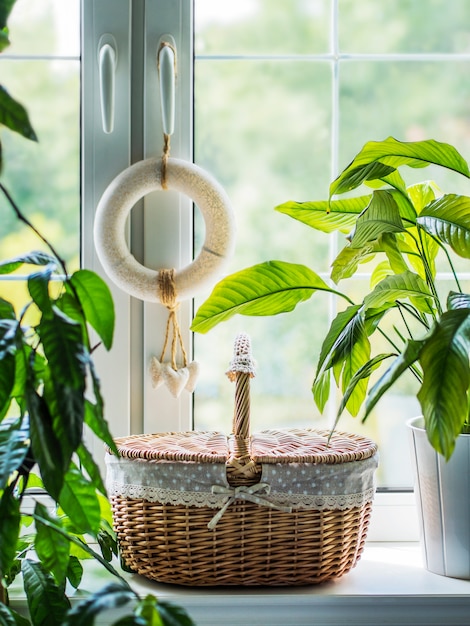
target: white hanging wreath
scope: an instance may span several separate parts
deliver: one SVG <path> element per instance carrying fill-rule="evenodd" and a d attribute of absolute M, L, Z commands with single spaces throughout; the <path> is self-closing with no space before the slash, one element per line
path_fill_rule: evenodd
<path fill-rule="evenodd" d="M 105 191 L 97 208 L 94 227 L 95 247 L 100 261 L 109 278 L 124 291 L 139 299 L 152 302 L 161 302 L 158 286 L 159 272 L 141 265 L 129 251 L 125 238 L 125 226 L 128 215 L 134 205 L 148 193 L 162 189 L 162 159 L 151 158 L 139 162 L 126 169 L 113 180 Z M 192 163 L 169 157 L 166 162 L 165 187 L 186 194 L 199 207 L 205 222 L 205 241 L 199 254 L 191 264 L 174 272 L 175 289 L 179 300 L 190 298 L 203 288 L 216 280 L 233 251 L 235 235 L 234 215 L 227 194 L 212 176 Z"/>

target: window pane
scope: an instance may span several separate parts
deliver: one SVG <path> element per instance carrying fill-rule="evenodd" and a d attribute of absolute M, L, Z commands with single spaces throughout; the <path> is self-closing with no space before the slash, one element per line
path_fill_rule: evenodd
<path fill-rule="evenodd" d="M 38 137 L 38 143 L 31 142 L 10 131 L 2 132 L 4 168 L 2 174 L 2 180 L 21 210 L 50 241 L 67 262 L 70 270 L 79 266 L 80 220 L 80 194 L 79 187 L 80 165 L 80 121 L 79 0 L 64 3 L 60 1 L 17 0 L 9 22 L 12 44 L 0 57 L 1 81 L 11 95 L 25 107 Z M 0 227 L 0 254 L 2 258 L 35 248 L 44 247 L 35 236 L 18 222 L 3 195 L 0 199 L 1 222 Z M 60 55 L 77 55 L 65 58 Z"/>
<path fill-rule="evenodd" d="M 80 52 L 80 0 L 17 0 L 9 20 L 9 27 L 11 35 L 11 45 L 6 52 L 10 55 L 55 55 L 78 56 Z"/>
<path fill-rule="evenodd" d="M 310 198 L 313 194 L 326 193 L 330 174 L 330 148 L 328 131 L 331 113 L 331 77 L 328 65 L 313 62 L 201 61 L 196 64 L 195 128 L 196 162 L 215 175 L 228 191 L 236 213 L 238 225 L 237 256 L 232 267 L 266 260 L 275 254 L 292 261 L 305 261 L 310 258 L 317 263 L 317 269 L 327 271 L 328 242 L 322 237 L 315 239 L 316 235 L 290 219 L 273 211 L 274 207 L 287 200 Z M 304 234 L 305 242 L 300 248 L 293 244 L 300 232 Z"/>
<path fill-rule="evenodd" d="M 259 0 L 239 0 L 221 5 L 220 0 L 197 0 L 195 10 L 195 24 L 197 35 L 195 42 L 196 54 L 212 54 L 246 55 L 255 54 L 309 54 L 329 51 L 330 13 L 330 0 Z"/>
<path fill-rule="evenodd" d="M 276 205 L 291 199 L 306 199 L 327 194 L 331 168 L 330 128 L 331 124 L 331 68 L 326 63 L 309 61 L 207 60 L 196 60 L 195 145 L 196 162 L 209 171 L 225 186 L 236 212 L 238 235 L 236 253 L 231 265 L 232 270 L 273 258 L 310 264 L 320 271 L 328 272 L 329 239 L 273 210 Z M 319 295 L 290 315 L 265 318 L 238 317 L 205 335 L 195 335 L 195 352 L 203 370 L 195 397 L 196 429 L 221 429 L 230 433 L 234 389 L 224 374 L 232 355 L 233 340 L 240 329 L 248 332 L 252 338 L 254 355 L 258 363 L 258 373 L 252 384 L 252 421 L 254 431 L 274 427 L 325 424 L 312 401 L 310 390 L 321 337 L 326 332 L 329 302 L 327 296 Z"/>
<path fill-rule="evenodd" d="M 355 60 L 341 62 L 340 70 L 340 164 L 347 164 L 357 150 L 366 140 L 375 139 L 380 140 L 391 135 L 401 140 L 412 141 L 432 138 L 454 144 L 465 155 L 470 154 L 470 127 L 468 123 L 468 104 L 470 96 L 470 86 L 467 78 L 470 71 L 470 63 L 462 61 L 392 61 Z M 465 185 L 463 177 L 450 173 L 445 177 L 454 184 Z M 429 176 L 429 170 L 415 170 L 411 179 L 420 180 Z"/>
<path fill-rule="evenodd" d="M 330 8 L 322 4 L 323 34 L 315 41 L 296 27 L 297 12 L 309 3 L 294 3 L 297 11 L 285 11 L 283 25 L 277 31 L 266 26 L 275 14 L 273 3 L 239 3 L 243 15 L 224 20 L 222 10 L 204 0 L 197 0 L 196 5 L 195 137 L 196 161 L 214 174 L 228 190 L 237 214 L 238 228 L 237 251 L 230 270 L 237 270 L 255 262 L 275 258 L 304 263 L 327 277 L 334 250 L 346 243 L 343 235 L 327 237 L 272 211 L 273 207 L 286 200 L 326 199 L 331 176 L 347 165 L 366 141 L 383 139 L 391 135 L 405 142 L 432 138 L 454 144 L 464 156 L 470 154 L 468 60 L 464 57 L 432 57 L 428 54 L 467 53 L 470 47 L 470 6 L 467 1 L 423 0 L 338 0 L 337 13 L 333 12 L 331 50 L 340 50 L 340 55 L 325 55 Z M 233 337 L 242 329 L 251 335 L 259 372 L 252 384 L 252 420 L 254 430 L 278 426 L 322 426 L 334 415 L 339 402 L 332 398 L 326 418 L 318 416 L 310 390 L 321 343 L 334 313 L 344 307 L 317 293 L 310 301 L 299 306 L 295 312 L 273 318 L 236 318 L 195 339 L 196 357 L 202 364 L 202 379 L 195 396 L 195 427 L 230 430 L 233 410 L 233 388 L 223 375 L 231 356 Z M 412 485 L 405 420 L 419 413 L 414 378 L 404 377 L 379 405 L 364 427 L 359 419 L 344 415 L 339 428 L 364 433 L 378 441 L 381 452 L 380 486 L 398 489 Z M 433 177 L 442 189 L 470 195 L 470 183 L 457 175 L 429 168 L 406 171 L 410 183 Z M 361 266 L 361 276 L 338 286 L 357 302 L 368 289 L 373 264 Z M 436 268 L 450 277 L 448 261 L 440 254 Z M 258 22 L 258 37 L 244 38 L 248 24 Z M 270 64 L 255 55 L 286 54 Z M 374 335 L 373 354 L 386 349 Z M 467 260 L 456 259 L 455 267 L 466 270 Z M 290 53 L 310 55 L 308 59 L 287 57 Z M 392 315 L 386 335 L 394 334 Z M 413 54 L 413 58 L 397 58 L 396 54 Z M 456 287 L 445 281 L 441 289 Z"/>
<path fill-rule="evenodd" d="M 465 0 L 339 0 L 339 39 L 341 52 L 370 53 L 466 53 L 470 51 L 470 3 Z"/>

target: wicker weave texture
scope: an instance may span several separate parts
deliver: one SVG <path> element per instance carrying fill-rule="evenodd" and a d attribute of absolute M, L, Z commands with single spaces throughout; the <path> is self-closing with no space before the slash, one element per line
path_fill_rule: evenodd
<path fill-rule="evenodd" d="M 137 573 L 155 581 L 194 586 L 255 585 L 302 585 L 319 583 L 342 576 L 355 566 L 363 550 L 371 512 L 371 503 L 349 510 L 328 510 L 324 511 L 300 510 L 288 513 L 263 507 L 250 502 L 237 502 L 229 508 L 212 531 L 206 527 L 214 514 L 214 509 L 167 505 L 117 496 L 112 499 L 115 528 L 117 532 L 122 556 L 127 566 Z"/>

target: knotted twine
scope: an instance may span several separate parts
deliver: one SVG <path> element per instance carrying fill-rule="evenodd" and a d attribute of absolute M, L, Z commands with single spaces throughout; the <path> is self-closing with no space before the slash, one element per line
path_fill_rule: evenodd
<path fill-rule="evenodd" d="M 172 328 L 171 353 L 171 367 L 177 371 L 176 358 L 178 342 L 181 350 L 183 361 L 183 367 L 186 367 L 188 363 L 187 353 L 185 349 L 177 315 L 177 311 L 179 307 L 174 278 L 175 269 L 164 269 L 159 271 L 158 282 L 159 292 L 161 303 L 168 309 L 169 313 L 166 328 L 164 344 L 160 358 L 160 363 L 163 363 L 164 356 L 169 342 L 170 334 Z"/>
<path fill-rule="evenodd" d="M 171 136 L 165 132 L 163 135 L 164 140 L 163 151 L 161 161 L 161 170 L 160 174 L 161 178 L 161 186 L 163 190 L 168 190 L 167 177 L 167 167 L 168 161 L 170 154 L 171 140 Z"/>

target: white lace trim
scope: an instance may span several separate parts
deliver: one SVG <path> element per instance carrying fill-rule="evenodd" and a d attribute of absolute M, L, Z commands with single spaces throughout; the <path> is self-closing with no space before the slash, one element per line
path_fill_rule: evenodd
<path fill-rule="evenodd" d="M 218 508 L 222 507 L 227 500 L 228 496 L 204 492 L 185 491 L 166 489 L 155 487 L 113 482 L 108 485 L 108 495 L 113 496 L 119 496 L 132 499 L 144 499 L 150 502 L 173 505 Z M 375 491 L 375 486 L 360 493 L 341 495 L 322 495 L 277 493 L 269 495 L 269 500 L 273 505 L 288 506 L 294 509 L 315 510 L 347 510 L 360 507 L 367 503 L 372 502 Z"/>

